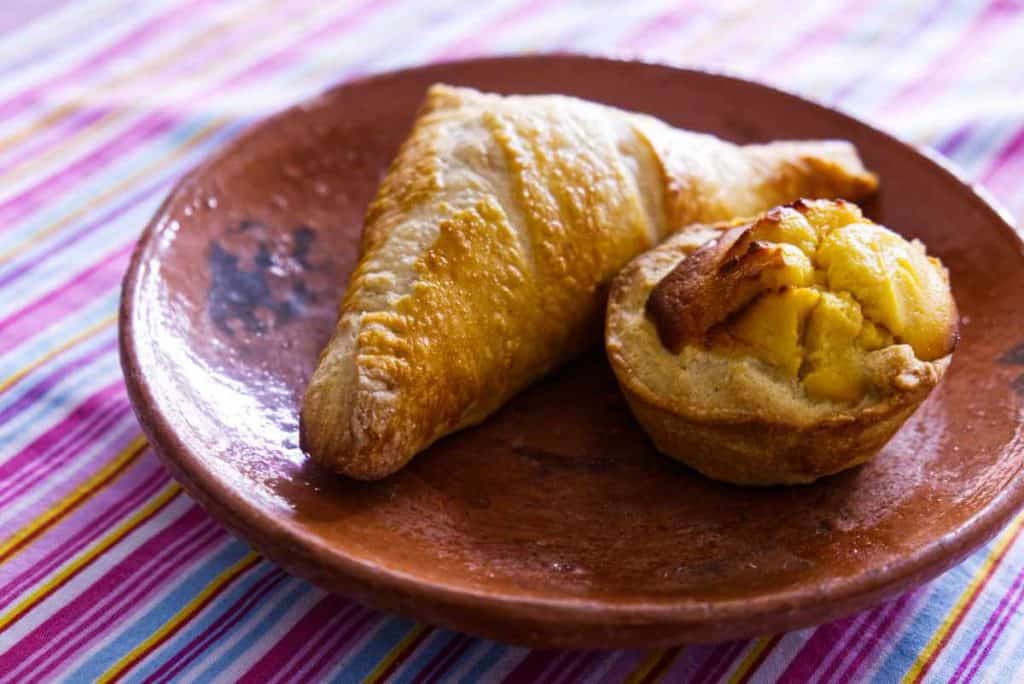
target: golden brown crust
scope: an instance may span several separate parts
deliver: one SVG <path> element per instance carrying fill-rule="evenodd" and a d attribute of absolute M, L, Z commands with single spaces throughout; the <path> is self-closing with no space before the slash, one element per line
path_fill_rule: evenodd
<path fill-rule="evenodd" d="M 797 381 L 780 377 L 755 360 L 722 358 L 699 343 L 673 350 L 664 345 L 647 306 L 657 286 L 677 274 L 706 275 L 713 264 L 721 265 L 740 244 L 746 227 L 717 226 L 694 227 L 710 240 L 721 234 L 721 245 L 689 239 L 685 230 L 629 263 L 614 280 L 610 291 L 606 323 L 606 349 L 612 368 L 634 414 L 659 450 L 713 478 L 739 484 L 758 485 L 805 483 L 858 464 L 875 454 L 934 388 L 949 365 L 950 355 L 925 363 L 915 358 L 907 345 L 895 345 L 882 354 L 877 373 L 885 376 L 879 383 L 894 389 L 889 393 L 850 405 L 808 399 Z M 688 294 L 704 297 L 720 296 L 708 282 L 683 288 L 676 281 L 677 295 L 664 294 L 666 301 L 653 305 L 658 315 L 670 315 Z M 723 313 L 716 310 L 685 325 L 700 338 L 708 322 Z M 709 255 L 687 269 L 685 264 L 694 253 Z"/>
<path fill-rule="evenodd" d="M 705 135 L 676 130 L 652 118 L 562 96 L 499 96 L 435 85 L 368 211 L 361 256 L 341 305 L 338 325 L 307 390 L 301 414 L 302 445 L 316 461 L 353 477 L 375 479 L 393 472 L 438 438 L 484 419 L 521 389 L 593 342 L 599 333 L 607 283 L 628 260 L 692 220 L 714 221 L 765 209 L 786 193 L 863 195 L 876 183 L 847 143 L 833 142 L 739 147 Z"/>
<path fill-rule="evenodd" d="M 741 307 L 757 293 L 756 277 L 765 269 L 778 267 L 783 264 L 781 250 L 776 246 L 756 241 L 750 237 L 750 224 L 728 229 L 713 243 L 684 260 L 655 286 L 647 300 L 646 309 L 659 334 L 662 344 L 669 350 L 677 353 L 685 343 L 703 342 L 710 328 L 724 319 L 734 310 Z"/>

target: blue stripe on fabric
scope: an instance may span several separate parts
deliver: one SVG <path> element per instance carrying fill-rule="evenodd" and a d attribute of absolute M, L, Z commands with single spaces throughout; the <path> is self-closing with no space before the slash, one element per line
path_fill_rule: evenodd
<path fill-rule="evenodd" d="M 233 629 L 237 630 L 248 629 L 247 633 L 213 662 L 206 666 L 194 676 L 193 682 L 212 682 L 224 672 L 244 658 L 249 650 L 257 641 L 275 630 L 285 616 L 305 597 L 318 592 L 312 585 L 295 578 L 290 578 L 273 592 L 279 594 L 279 598 L 268 597 L 265 601 L 274 603 L 275 607 L 260 620 L 250 627 L 246 626 L 254 619 L 251 615 Z M 202 657 L 179 674 L 184 678 L 191 670 L 203 664 Z M 210 651 L 214 651 L 221 638 L 216 643 L 210 646 Z"/>
<path fill-rule="evenodd" d="M 381 661 L 395 646 L 403 637 L 416 627 L 416 623 L 411 621 L 399 618 L 390 618 L 383 616 L 384 624 L 380 626 L 372 638 L 350 660 L 344 669 L 335 675 L 331 681 L 337 684 L 353 684 L 361 681 L 374 670 Z"/>
<path fill-rule="evenodd" d="M 231 608 L 248 594 L 254 586 L 269 576 L 279 571 L 273 564 L 263 562 L 245 574 L 211 604 L 207 606 L 180 631 L 151 654 L 136 668 L 131 671 L 131 680 L 142 681 L 154 674 L 157 670 L 208 629 Z M 180 681 L 201 662 L 203 654 L 212 651 L 223 638 L 242 628 L 258 608 L 259 602 L 252 605 L 244 616 L 223 634 L 208 643 L 195 653 L 191 653 L 193 660 L 174 675 L 174 679 Z M 224 570 L 231 566 L 225 565 Z M 264 597 L 264 602 L 270 598 Z"/>
<path fill-rule="evenodd" d="M 98 650 L 75 670 L 65 675 L 68 681 L 94 681 L 119 660 L 159 629 L 183 607 L 228 568 L 238 562 L 250 552 L 249 548 L 239 540 L 231 538 L 220 551 L 213 552 L 202 564 L 183 577 L 176 580 L 176 584 L 164 585 L 160 588 L 172 587 L 170 591 L 141 615 L 131 618 L 129 624 L 117 627 L 115 631 L 119 632 L 116 638 Z"/>

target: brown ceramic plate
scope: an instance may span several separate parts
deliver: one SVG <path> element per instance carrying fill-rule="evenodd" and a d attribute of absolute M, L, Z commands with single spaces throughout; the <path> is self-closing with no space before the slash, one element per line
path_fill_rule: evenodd
<path fill-rule="evenodd" d="M 725 639 L 807 626 L 864 608 L 941 573 L 997 532 L 1024 500 L 1020 414 L 1024 389 L 1024 258 L 1019 238 L 988 202 L 934 160 L 848 116 L 758 84 L 660 65 L 572 56 L 486 59 L 418 68 L 346 84 L 254 127 L 181 181 L 146 229 L 126 277 L 121 312 L 121 358 L 134 407 L 155 449 L 190 492 L 215 516 L 272 560 L 324 587 L 389 611 L 504 641 L 559 647 L 648 645 Z M 963 340 L 946 380 L 873 463 L 810 486 L 746 490 L 713 482 L 656 453 L 631 417 L 599 347 L 523 394 L 482 425 L 443 440 L 394 477 L 378 483 L 352 482 L 314 467 L 297 447 L 298 405 L 305 384 L 335 321 L 335 308 L 356 258 L 363 210 L 409 126 L 428 85 L 441 81 L 507 93 L 558 92 L 652 113 L 674 124 L 741 141 L 840 137 L 852 140 L 883 180 L 881 195 L 865 210 L 904 235 L 919 237 L 948 265 L 963 319 Z"/>

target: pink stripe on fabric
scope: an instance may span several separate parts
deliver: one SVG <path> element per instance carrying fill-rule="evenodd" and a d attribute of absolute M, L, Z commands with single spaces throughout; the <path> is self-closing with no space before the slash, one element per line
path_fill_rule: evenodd
<path fill-rule="evenodd" d="M 263 599 L 289 577 L 281 569 L 275 568 L 246 591 L 243 595 L 204 630 L 197 635 L 182 648 L 171 656 L 144 681 L 151 682 L 170 681 L 206 651 L 226 633 L 261 603 Z"/>
<path fill-rule="evenodd" d="M 439 676 L 445 671 L 448 663 L 463 652 L 471 639 L 465 635 L 457 634 L 452 634 L 447 642 L 424 666 L 415 676 L 419 684 L 430 684 L 438 680 Z"/>
<path fill-rule="evenodd" d="M 777 53 L 764 64 L 759 65 L 759 72 L 768 73 L 777 67 L 789 63 L 795 63 L 798 59 L 831 42 L 835 42 L 837 27 L 850 27 L 849 16 L 856 14 L 862 14 L 869 4 L 861 0 L 850 0 L 840 6 L 826 18 L 805 31 L 789 43 L 787 47 Z"/>
<path fill-rule="evenodd" d="M 282 661 L 279 665 L 288 669 L 279 670 L 274 677 L 274 681 L 287 682 L 297 682 L 297 673 L 305 668 L 309 663 L 310 658 L 314 657 L 334 635 L 336 629 L 353 620 L 357 620 L 361 613 L 358 607 L 351 605 L 322 622 L 319 629 L 311 640 L 302 645 L 301 650 L 295 653 L 289 661 Z"/>
<path fill-rule="evenodd" d="M 432 57 L 432 61 L 449 61 L 466 57 L 479 51 L 483 47 L 493 43 L 495 32 L 505 29 L 510 25 L 521 22 L 552 4 L 552 0 L 529 0 L 506 11 L 485 26 L 477 30 L 474 34 L 456 42 Z"/>
<path fill-rule="evenodd" d="M 859 630 L 849 636 L 846 642 L 833 644 L 831 649 L 833 656 L 818 678 L 822 681 L 833 681 L 833 676 L 842 666 L 844 671 L 857 662 L 856 658 L 859 653 L 871 649 L 873 636 L 880 627 L 891 623 L 895 615 L 899 613 L 899 605 L 893 602 L 872 610 L 868 615 L 859 614 L 863 621 Z M 852 656 L 852 661 L 847 664 L 846 659 Z"/>
<path fill-rule="evenodd" d="M 53 199 L 56 195 L 80 182 L 112 161 L 126 154 L 143 143 L 165 132 L 180 121 L 182 117 L 163 114 L 154 114 L 139 120 L 125 131 L 14 196 L 0 202 L 0 231 L 13 229 L 15 223 Z"/>
<path fill-rule="evenodd" d="M 59 286 L 43 295 L 31 303 L 0 321 L 0 355 L 7 352 L 60 321 L 62 316 L 93 302 L 98 294 L 107 292 L 120 281 L 134 244 L 134 242 L 121 246 Z"/>
<path fill-rule="evenodd" d="M 908 24 L 908 29 L 900 40 L 894 41 L 893 52 L 906 50 L 909 46 L 902 40 L 911 41 L 916 37 L 927 34 L 927 28 L 943 15 L 941 14 L 953 0 L 940 0 L 930 7 L 926 7 L 926 12 L 916 24 Z M 858 77 L 849 81 L 834 94 L 834 99 L 840 101 L 845 99 L 873 77 L 878 69 L 872 68 L 858 75 Z"/>
<path fill-rule="evenodd" d="M 723 673 L 727 672 L 732 663 L 737 659 L 750 642 L 746 641 L 735 641 L 724 643 L 710 648 L 709 653 L 691 679 L 695 683 L 717 681 Z"/>
<path fill-rule="evenodd" d="M 536 650 L 528 653 L 506 676 L 502 682 L 538 682 L 550 670 L 564 660 L 567 656 L 566 652 L 540 650 Z"/>
<path fill-rule="evenodd" d="M 968 682 L 972 680 L 981 664 L 988 656 L 992 647 L 998 640 L 1005 628 L 1009 620 L 1017 611 L 1024 596 L 1024 569 L 1016 577 L 1010 588 L 1002 597 L 999 603 L 975 638 L 965 657 L 961 661 L 949 682 L 954 684 L 962 680 Z M 965 672 L 970 664 L 970 671 Z"/>
<path fill-rule="evenodd" d="M 122 380 L 118 379 L 98 390 L 71 411 L 61 420 L 0 466 L 0 483 L 4 484 L 0 492 L 0 505 L 8 502 L 13 496 L 12 490 L 27 477 L 37 472 L 48 464 L 61 465 L 74 456 L 68 447 L 72 444 L 84 444 L 87 438 L 79 436 L 95 434 L 97 424 L 105 428 L 128 409 L 127 395 Z"/>
<path fill-rule="evenodd" d="M 836 645 L 844 642 L 846 636 L 854 625 L 858 623 L 860 616 L 856 615 L 818 627 L 808 639 L 779 677 L 778 682 L 797 684 L 809 681 L 822 665 L 823 656 L 831 654 Z"/>
<path fill-rule="evenodd" d="M 299 682 L 310 682 L 323 681 L 319 678 L 323 672 L 347 654 L 371 628 L 379 618 L 379 614 L 370 610 L 363 610 L 355 619 L 337 633 L 332 640 L 328 642 L 320 650 L 320 657 L 310 665 L 305 671 L 300 673 Z M 315 658 L 315 654 L 309 654 L 308 658 Z"/>
<path fill-rule="evenodd" d="M 177 28 L 176 20 L 182 16 L 192 14 L 196 8 L 208 4 L 203 0 L 193 0 L 183 3 L 156 17 L 122 37 L 117 41 L 82 61 L 76 62 L 70 70 L 52 77 L 41 83 L 36 84 L 20 94 L 11 97 L 4 103 L 0 105 L 0 121 L 8 119 L 44 99 L 56 88 L 67 83 L 79 83 L 82 78 L 97 73 L 98 68 L 122 56 L 133 48 L 158 35 L 166 30 Z"/>
<path fill-rule="evenodd" d="M 883 107 L 883 111 L 898 109 L 906 109 L 928 100 L 938 83 L 949 80 L 969 64 L 969 60 L 964 58 L 978 54 L 978 46 L 985 43 L 991 34 L 1006 24 L 1004 17 L 1005 11 L 996 4 L 988 4 L 974 19 L 966 30 L 960 31 L 956 42 L 933 60 L 932 66 L 923 77 L 911 81 L 894 96 L 887 107 Z"/>
<path fill-rule="evenodd" d="M 668 37 L 673 37 L 672 33 L 687 25 L 698 13 L 693 11 L 693 2 L 688 0 L 685 2 L 679 3 L 645 23 L 629 35 L 620 41 L 619 46 L 625 49 L 643 49 L 648 47 L 643 41 L 652 41 L 657 42 Z"/>
<path fill-rule="evenodd" d="M 83 107 L 74 115 L 63 119 L 60 123 L 33 136 L 30 142 L 14 147 L 9 154 L 0 156 L 0 174 L 6 174 L 16 167 L 55 148 L 69 136 L 79 132 L 114 111 L 114 107 L 108 106 L 101 107 Z"/>
<path fill-rule="evenodd" d="M 107 151 L 92 159 L 90 155 L 79 159 L 15 197 L 0 204 L 0 220 L 9 226 L 40 204 L 37 196 L 45 191 L 51 193 L 65 188 L 69 183 L 61 180 L 63 173 L 73 171 L 70 183 L 76 182 L 102 167 L 104 162 L 109 161 L 113 152 Z M 268 14 L 262 23 L 240 25 L 245 31 L 231 31 L 219 40 L 189 54 L 186 58 L 170 62 L 162 69 L 149 75 L 149 79 L 170 79 L 191 67 L 206 64 L 209 57 L 220 54 L 257 35 L 266 34 L 268 28 L 275 25 L 276 14 Z M 133 142 L 131 149 L 157 136 L 182 119 L 183 115 L 156 113 L 140 118 L 129 128 L 110 140 L 105 145 L 116 151 L 124 152 L 126 146 Z M 64 142 L 73 135 L 114 110 L 109 106 L 98 110 L 88 110 L 83 114 L 69 118 L 60 129 L 60 135 L 44 138 L 46 143 L 24 148 L 20 154 L 0 167 L 0 173 Z M 231 80 L 215 87 L 196 100 L 191 101 L 192 107 L 204 97 L 219 93 L 221 89 L 231 85 Z M 16 202 L 15 206 L 22 207 L 19 214 L 9 206 L 7 202 Z M 102 147 L 90 154 L 95 155 L 101 153 Z"/>
<path fill-rule="evenodd" d="M 116 204 L 107 212 L 73 230 L 62 231 L 55 236 L 56 241 L 41 251 L 31 255 L 19 265 L 11 268 L 0 273 L 0 288 L 18 280 L 50 258 L 60 253 L 101 228 L 108 225 L 142 203 L 152 198 L 159 192 L 168 188 L 178 174 L 178 169 L 161 177 L 154 183 L 145 187 L 137 192 L 130 194 L 120 204 Z"/>
<path fill-rule="evenodd" d="M 115 622 L 123 619 L 141 607 L 143 600 L 167 579 L 189 564 L 191 560 L 228 536 L 196 505 L 192 505 L 186 512 L 122 559 L 96 581 L 0 655 L 0 671 L 23 677 L 33 674 L 40 678 L 44 677 L 63 661 L 67 661 L 91 639 Z M 77 627 L 83 619 L 89 620 L 89 629 L 74 632 L 75 638 L 61 639 L 66 631 Z M 95 619 L 100 610 L 103 617 Z M 47 664 L 51 659 L 57 662 Z"/>
<path fill-rule="evenodd" d="M 587 651 L 577 654 L 572 662 L 567 663 L 563 666 L 561 674 L 554 681 L 558 684 L 564 683 L 571 684 L 583 680 L 582 674 L 592 669 L 599 662 L 610 655 L 606 652 L 594 651 Z"/>
<path fill-rule="evenodd" d="M 254 80 L 259 76 L 269 71 L 294 63 L 307 50 L 322 40 L 356 27 L 372 15 L 391 5 L 397 4 L 398 0 L 371 0 L 325 24 L 280 52 L 268 56 L 257 62 L 225 83 L 225 87 L 236 87 Z"/>
<path fill-rule="evenodd" d="M 637 668 L 644 658 L 644 653 L 641 651 L 631 650 L 629 651 L 621 651 L 610 656 L 615 658 L 615 660 L 608 670 L 604 673 L 598 681 L 602 684 L 616 684 L 625 680 L 629 674 Z M 681 679 L 668 679 L 665 681 L 683 681 Z"/>
<path fill-rule="evenodd" d="M 111 339 L 56 367 L 52 368 L 53 364 L 44 364 L 43 368 L 50 366 L 52 370 L 28 388 L 15 400 L 0 410 L 0 425 L 8 423 L 41 399 L 51 390 L 74 373 L 112 351 L 116 348 L 116 339 Z M 0 466 L 0 479 L 4 469 Z"/>
<path fill-rule="evenodd" d="M 1024 156 L 1024 127 L 1023 125 L 1004 147 L 997 154 L 992 160 L 986 169 L 981 175 L 981 179 L 983 183 L 990 183 L 996 180 L 1010 164 L 1010 162 L 1019 156 Z"/>
<path fill-rule="evenodd" d="M 121 487 L 107 487 L 90 500 L 88 505 L 78 511 L 52 532 L 53 541 L 40 542 L 32 546 L 37 553 L 17 555 L 5 572 L 13 574 L 18 568 L 13 561 L 19 561 L 25 569 L 0 588 L 0 610 L 15 601 L 19 592 L 27 592 L 31 586 L 54 571 L 107 532 L 138 507 L 144 504 L 163 487 L 167 485 L 169 478 L 165 470 L 159 468 L 154 470 L 133 489 L 126 494 Z M 45 555 L 40 558 L 39 553 L 48 551 Z"/>
<path fill-rule="evenodd" d="M 319 632 L 324 623 L 336 617 L 341 612 L 354 612 L 357 606 L 333 595 L 328 595 L 319 601 L 301 618 L 256 662 L 239 678 L 238 682 L 248 682 L 252 684 L 268 684 L 278 673 L 280 668 L 286 663 Z"/>
<path fill-rule="evenodd" d="M 142 606 L 142 602 L 146 596 L 169 584 L 168 580 L 175 572 L 180 572 L 179 568 L 172 568 L 154 577 L 149 583 L 144 582 L 139 590 L 132 596 L 126 596 L 124 600 L 106 615 L 110 616 L 96 624 L 79 639 L 73 642 L 47 664 L 44 658 L 44 666 L 38 675 L 45 678 L 53 674 L 82 652 L 93 642 L 101 638 L 110 629 Z M 198 538 L 199 546 L 182 551 L 197 558 L 214 548 L 228 537 L 222 530 L 215 528 Z"/>
<path fill-rule="evenodd" d="M 84 451 L 95 445 L 91 441 L 102 437 L 108 440 L 107 448 L 123 440 L 122 446 L 126 446 L 131 437 L 137 435 L 137 424 L 130 420 L 131 416 L 127 410 L 117 411 L 116 407 L 104 408 L 103 416 L 91 420 L 87 426 L 78 428 L 50 452 L 54 455 L 19 474 L 13 484 L 5 488 L 0 506 L 6 507 L 20 495 L 49 480 L 50 484 L 44 495 L 36 500 L 33 505 L 21 509 L 11 521 L 15 526 L 21 518 L 32 517 L 37 509 L 45 509 L 49 503 L 69 494 L 75 485 L 80 483 L 79 476 L 85 476 L 81 471 L 73 478 L 65 477 L 54 477 L 62 474 L 61 466 L 79 459 Z M 74 451 L 63 447 L 70 444 L 82 445 Z M 108 433 L 115 434 L 112 441 Z"/>
<path fill-rule="evenodd" d="M 268 71 L 293 61 L 295 55 L 299 54 L 298 48 L 307 49 L 310 44 L 310 37 L 314 35 L 318 39 L 323 39 L 340 30 L 352 28 L 370 12 L 354 11 L 320 28 L 285 48 L 282 52 L 260 61 L 218 85 L 212 86 L 208 92 L 196 96 L 192 102 L 193 106 L 211 96 L 221 94 L 225 88 L 235 86 L 251 78 L 262 75 Z M 183 118 L 154 114 L 137 121 L 132 128 L 106 143 L 105 147 L 112 147 L 126 154 L 133 149 L 146 143 Z M 67 182 L 58 182 L 73 166 L 83 164 L 90 171 L 98 170 L 103 165 L 92 158 L 97 153 L 93 152 L 22 193 L 17 197 L 7 201 L 31 202 L 39 195 L 50 195 L 54 189 L 49 185 L 55 182 L 57 188 L 67 187 Z M 394 1 L 373 0 L 359 9 L 378 8 Z M 132 131 L 141 128 L 148 131 L 148 135 L 131 135 Z M 101 160 L 109 161 L 117 157 L 104 153 Z M 0 218 L 2 218 L 5 204 L 0 203 Z M 4 348 L 0 345 L 0 353 L 5 352 Z M 80 174 L 74 180 L 80 180 Z M 8 207 L 7 211 L 16 211 Z M 123 139 L 128 134 L 129 140 Z M 26 211 L 20 210 L 22 216 Z"/>
<path fill-rule="evenodd" d="M 869 659 L 878 655 L 879 650 L 876 646 L 883 644 L 903 618 L 910 613 L 915 604 L 916 593 L 908 592 L 890 604 L 890 611 L 879 619 L 873 620 L 864 638 L 853 659 L 842 672 L 838 675 L 837 680 L 842 682 L 849 681 L 856 677 Z"/>

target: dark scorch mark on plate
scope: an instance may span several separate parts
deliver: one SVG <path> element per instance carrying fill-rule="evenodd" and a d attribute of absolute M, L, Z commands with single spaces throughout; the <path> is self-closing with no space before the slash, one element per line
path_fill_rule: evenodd
<path fill-rule="evenodd" d="M 310 251 L 316 232 L 306 226 L 299 226 L 284 234 L 284 239 L 268 237 L 270 233 L 260 221 L 246 220 L 211 242 L 207 259 L 210 275 L 208 313 L 218 328 L 230 336 L 242 330 L 248 333 L 262 334 L 284 324 L 303 312 L 315 295 L 307 284 L 307 273 L 318 270 L 310 261 Z"/>

